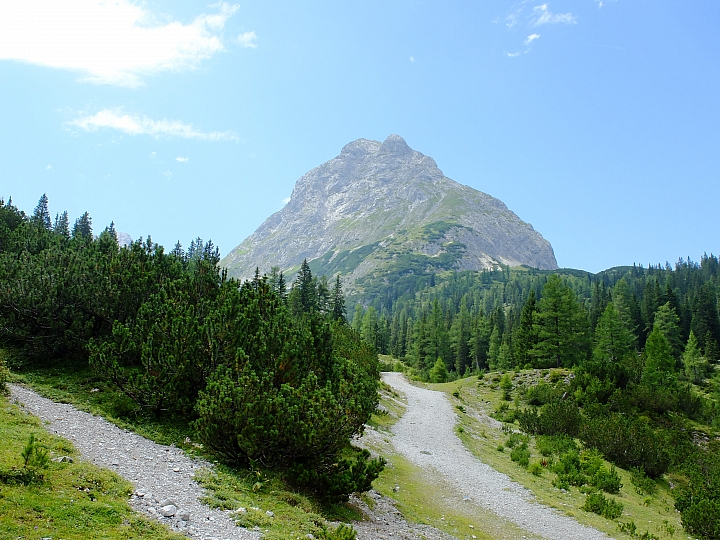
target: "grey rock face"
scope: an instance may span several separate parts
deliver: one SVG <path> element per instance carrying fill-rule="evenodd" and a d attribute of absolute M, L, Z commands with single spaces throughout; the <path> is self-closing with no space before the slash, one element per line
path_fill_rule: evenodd
<path fill-rule="evenodd" d="M 413 150 L 397 135 L 390 135 L 383 143 L 362 139 L 347 144 L 337 157 L 308 172 L 297 181 L 289 202 L 283 209 L 269 217 L 255 232 L 227 255 L 221 262 L 235 278 L 251 278 L 257 266 L 265 273 L 274 265 L 291 272 L 305 259 L 311 261 L 322 257 L 323 273 L 332 274 L 339 270 L 346 281 L 350 283 L 380 269 L 397 272 L 401 254 L 419 254 L 426 257 L 429 271 L 444 269 L 471 270 L 495 268 L 500 264 L 515 266 L 524 264 L 542 269 L 556 269 L 557 265 L 551 246 L 538 232 L 512 212 L 498 199 L 445 177 L 433 159 Z M 343 254 L 357 252 L 345 266 L 338 266 Z"/>

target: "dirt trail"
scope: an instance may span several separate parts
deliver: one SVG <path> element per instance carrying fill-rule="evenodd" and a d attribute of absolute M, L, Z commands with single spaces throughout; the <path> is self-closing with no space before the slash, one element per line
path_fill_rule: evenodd
<path fill-rule="evenodd" d="M 530 491 L 477 459 L 464 446 L 454 431 L 456 417 L 451 405 L 443 393 L 420 388 L 409 383 L 402 373 L 383 373 L 382 380 L 407 397 L 407 411 L 392 428 L 393 435 L 391 442 L 398 453 L 419 467 L 436 470 L 463 499 L 490 511 L 514 523 L 530 533 L 547 539 L 568 540 L 590 540 L 609 539 L 607 535 L 597 530 L 580 524 L 571 518 L 563 515 L 538 502 Z"/>

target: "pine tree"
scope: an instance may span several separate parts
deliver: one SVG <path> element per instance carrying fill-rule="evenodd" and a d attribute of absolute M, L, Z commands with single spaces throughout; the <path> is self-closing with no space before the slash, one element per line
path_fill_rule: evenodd
<path fill-rule="evenodd" d="M 586 357 L 589 344 L 587 340 L 587 319 L 583 308 L 578 304 L 574 292 L 561 279 L 556 273 L 549 277 L 543 289 L 542 296 L 538 304 L 537 322 L 535 326 L 539 340 L 530 353 L 534 359 L 533 366 L 543 368 L 564 366 L 569 367 L 577 364 Z"/>
<path fill-rule="evenodd" d="M 62 213 L 56 216 L 53 228 L 53 232 L 62 236 L 67 239 L 70 238 L 69 221 L 67 210 Z"/>
<path fill-rule="evenodd" d="M 52 226 L 51 219 L 48 207 L 48 199 L 45 193 L 43 194 L 34 210 L 31 220 L 32 223 L 47 230 L 52 230 Z"/>
<path fill-rule="evenodd" d="M 118 238 L 116 230 L 113 222 L 112 220 L 109 226 L 105 228 L 104 232 L 108 233 L 114 240 L 116 244 L 118 242 Z"/>
<path fill-rule="evenodd" d="M 707 374 L 709 367 L 707 359 L 702 355 L 696 338 L 693 332 L 691 331 L 686 347 L 682 356 L 682 360 L 686 377 L 691 381 L 697 384 L 701 383 Z"/>
<path fill-rule="evenodd" d="M 340 276 L 336 275 L 336 281 L 331 294 L 332 302 L 332 309 L 331 313 L 334 320 L 339 321 L 343 323 L 347 323 L 345 301 L 342 291 Z"/>
<path fill-rule="evenodd" d="M 535 326 L 535 320 L 537 312 L 537 304 L 535 291 L 531 290 L 527 300 L 524 305 L 520 315 L 520 321 L 513 334 L 513 342 L 515 359 L 518 366 L 523 367 L 527 364 L 531 363 L 532 359 L 530 353 L 537 343 L 537 330 Z"/>
<path fill-rule="evenodd" d="M 88 212 L 84 212 L 80 218 L 76 219 L 72 232 L 72 238 L 77 239 L 92 240 L 93 236 L 92 229 L 92 220 L 90 217 Z"/>
<path fill-rule="evenodd" d="M 299 292 L 299 301 L 301 310 L 306 313 L 315 313 L 318 309 L 318 299 L 316 286 L 309 266 L 305 258 L 301 266 L 294 284 L 294 288 L 297 288 Z"/>
<path fill-rule="evenodd" d="M 442 383 L 447 382 L 448 374 L 447 367 L 445 363 L 441 358 L 437 358 L 437 359 L 434 365 L 431 369 L 429 375 L 430 381 L 434 383 Z"/>
<path fill-rule="evenodd" d="M 487 358 L 489 369 L 493 371 L 500 369 L 498 364 L 498 360 L 500 353 L 500 348 L 502 343 L 499 329 L 497 323 L 493 328 L 492 332 L 490 336 Z"/>
<path fill-rule="evenodd" d="M 679 360 L 683 351 L 683 346 L 681 338 L 680 320 L 677 313 L 671 305 L 672 303 L 668 302 L 659 306 L 654 316 L 653 329 L 659 329 L 667 339 L 672 349 L 674 357 Z"/>
<path fill-rule="evenodd" d="M 182 261 L 186 260 L 185 252 L 179 240 L 178 240 L 170 254 L 174 256 L 178 259 Z"/>

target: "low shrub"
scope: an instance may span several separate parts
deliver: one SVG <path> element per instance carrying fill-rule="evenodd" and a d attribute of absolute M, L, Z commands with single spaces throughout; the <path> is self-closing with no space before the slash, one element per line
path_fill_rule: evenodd
<path fill-rule="evenodd" d="M 527 468 L 529 464 L 530 454 L 527 444 L 523 442 L 522 444 L 517 445 L 513 448 L 511 452 L 510 457 L 512 461 L 518 463 L 521 467 Z"/>
<path fill-rule="evenodd" d="M 577 451 L 577 446 L 573 439 L 566 435 L 539 435 L 536 439 L 536 446 L 540 454 L 547 457 L 554 455 L 559 455 L 568 451 L 573 450 Z"/>
<path fill-rule="evenodd" d="M 609 519 L 613 520 L 619 518 L 622 514 L 624 507 L 621 503 L 607 498 L 601 493 L 588 494 L 584 505 L 580 508 L 586 511 L 595 513 Z"/>
<path fill-rule="evenodd" d="M 657 486 L 654 480 L 648 477 L 642 469 L 638 468 L 631 468 L 631 482 L 635 488 L 636 492 L 641 495 L 653 495 L 657 490 Z"/>

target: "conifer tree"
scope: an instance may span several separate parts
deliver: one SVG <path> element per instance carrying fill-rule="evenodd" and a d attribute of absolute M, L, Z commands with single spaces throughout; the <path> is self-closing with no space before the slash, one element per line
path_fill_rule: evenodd
<path fill-rule="evenodd" d="M 543 368 L 564 366 L 569 367 L 577 364 L 586 357 L 588 347 L 587 334 L 587 319 L 584 311 L 577 301 L 574 293 L 570 287 L 563 283 L 561 279 L 556 273 L 549 277 L 543 289 L 542 296 L 538 304 L 537 322 L 535 326 L 538 337 L 538 342 L 530 353 L 534 359 L 534 366 Z"/>
<path fill-rule="evenodd" d="M 81 217 L 76 219 L 72 232 L 72 238 L 77 239 L 92 240 L 93 235 L 92 230 L 92 220 L 90 217 L 88 212 L 84 212 Z"/>
<path fill-rule="evenodd" d="M 520 315 L 519 325 L 517 326 L 513 335 L 514 356 L 518 366 L 523 367 L 532 361 L 530 353 L 537 343 L 537 330 L 535 326 L 535 319 L 537 311 L 537 304 L 535 291 L 531 290 L 527 300 L 524 305 Z"/>
<path fill-rule="evenodd" d="M 445 363 L 441 358 L 437 358 L 436 362 L 431 369 L 429 375 L 431 382 L 436 383 L 442 383 L 447 382 L 448 374 L 447 367 Z"/>
<path fill-rule="evenodd" d="M 671 347 L 674 357 L 679 360 L 683 351 L 683 346 L 681 338 L 680 320 L 677 313 L 672 306 L 670 302 L 666 303 L 658 307 L 654 317 L 653 329 L 659 329 L 667 339 Z"/>
<path fill-rule="evenodd" d="M 634 337 L 628 328 L 624 325 L 620 315 L 615 308 L 614 304 L 610 302 L 598 321 L 595 332 L 595 345 L 593 349 L 593 360 L 600 362 L 604 362 L 617 363 L 629 352 L 633 349 Z"/>
<path fill-rule="evenodd" d="M 48 199 L 45 193 L 43 194 L 34 210 L 31 220 L 32 223 L 49 231 L 52 227 L 51 219 L 48 207 Z"/>
<path fill-rule="evenodd" d="M 108 233 L 114 240 L 117 244 L 118 238 L 116 230 L 114 225 L 114 221 L 111 221 L 110 225 L 109 226 L 105 228 L 104 232 Z"/>
<path fill-rule="evenodd" d="M 691 331 L 686 347 L 682 356 L 682 360 L 686 377 L 692 382 L 697 384 L 701 383 L 707 374 L 709 367 L 707 359 L 702 355 L 698 345 L 698 342 L 693 332 Z"/>
<path fill-rule="evenodd" d="M 659 328 L 655 328 L 648 336 L 646 343 L 645 354 L 645 364 L 642 376 L 642 382 L 654 386 L 666 386 L 673 380 L 675 363 L 670 343 Z"/>
<path fill-rule="evenodd" d="M 306 259 L 305 259 L 301 265 L 298 275 L 294 283 L 294 288 L 298 289 L 298 294 L 299 306 L 302 311 L 306 313 L 315 313 L 318 309 L 318 299 L 316 285 L 313 279 L 312 273 Z"/>
<path fill-rule="evenodd" d="M 56 216 L 53 228 L 53 232 L 62 236 L 67 239 L 70 238 L 69 221 L 67 210 L 62 213 Z"/>
<path fill-rule="evenodd" d="M 347 323 L 345 301 L 342 291 L 340 276 L 336 275 L 336 281 L 331 294 L 332 300 L 332 318 L 337 321 L 341 321 L 343 323 Z M 280 274 L 281 278 L 282 274 Z"/>

